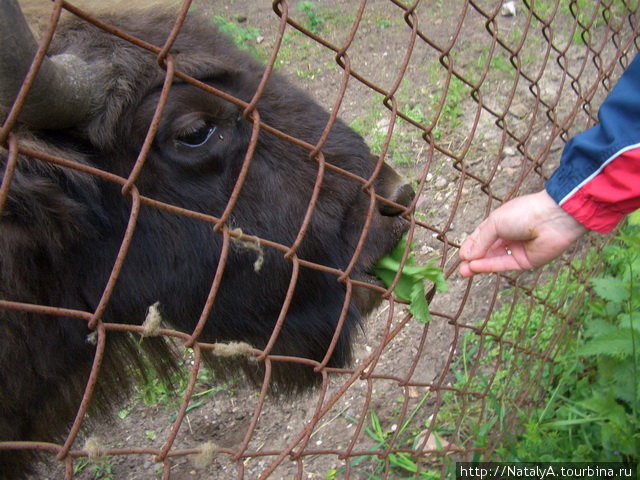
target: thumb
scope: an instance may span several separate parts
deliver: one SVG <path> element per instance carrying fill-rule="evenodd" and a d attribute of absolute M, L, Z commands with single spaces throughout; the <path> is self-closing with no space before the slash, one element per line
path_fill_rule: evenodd
<path fill-rule="evenodd" d="M 494 244 L 498 238 L 497 230 L 491 216 L 490 216 L 477 226 L 470 236 L 465 240 L 461 246 L 459 253 L 459 257 L 463 260 L 472 260 L 484 257 L 488 251 Z"/>

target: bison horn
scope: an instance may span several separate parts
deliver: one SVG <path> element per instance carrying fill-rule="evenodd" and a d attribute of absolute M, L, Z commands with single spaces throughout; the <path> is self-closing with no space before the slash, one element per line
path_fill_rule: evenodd
<path fill-rule="evenodd" d="M 87 64 L 76 56 L 66 54 L 50 57 L 45 57 L 20 111 L 19 120 L 34 127 L 53 129 L 68 128 L 81 122 L 88 114 L 91 102 L 91 83 L 90 74 Z M 16 0 L 0 0 L 0 114 L 6 114 L 9 108 L 13 104 L 36 53 L 38 46 Z"/>

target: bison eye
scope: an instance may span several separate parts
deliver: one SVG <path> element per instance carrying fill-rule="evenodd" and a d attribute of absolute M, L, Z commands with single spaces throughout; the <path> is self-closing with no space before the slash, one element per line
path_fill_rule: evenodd
<path fill-rule="evenodd" d="M 212 136 L 216 129 L 217 126 L 206 123 L 196 124 L 195 126 L 176 135 L 176 141 L 180 144 L 192 148 L 200 147 L 206 144 Z"/>

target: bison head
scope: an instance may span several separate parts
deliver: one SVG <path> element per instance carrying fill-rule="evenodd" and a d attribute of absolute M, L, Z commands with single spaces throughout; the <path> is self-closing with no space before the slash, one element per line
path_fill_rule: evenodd
<path fill-rule="evenodd" d="M 7 300 L 95 313 L 117 260 L 123 264 L 100 319 L 106 322 L 140 324 L 148 307 L 158 301 L 163 318 L 176 329 L 191 333 L 205 310 L 206 322 L 198 340 L 207 342 L 244 341 L 262 350 L 275 338 L 270 353 L 321 361 L 330 354 L 329 366 L 343 366 L 350 358 L 350 340 L 360 318 L 371 311 L 379 294 L 368 287 L 372 265 L 393 248 L 408 225 L 401 216 L 414 194 L 393 170 L 373 157 L 363 139 L 338 119 L 331 123 L 327 112 L 278 74 L 272 72 L 252 111 L 245 106 L 254 100 L 266 68 L 239 50 L 206 21 L 188 17 L 172 46 L 169 60 L 176 71 L 168 87 L 165 69 L 159 67 L 156 54 L 85 22 L 72 19 L 59 27 L 49 51 L 51 64 L 66 93 L 29 92 L 33 98 L 91 92 L 90 100 L 69 112 L 68 103 L 43 111 L 27 103 L 0 154 L 5 170 L 15 157 L 15 169 L 4 177 L 9 189 L 0 220 L 0 298 Z M 7 309 L 0 311 L 0 376 L 7 387 L 0 390 L 0 440 L 34 438 L 43 422 L 42 414 L 24 407 L 45 398 L 62 396 L 72 376 L 86 374 L 96 350 L 86 339 L 90 332 L 86 320 Z M 103 21 L 151 45 L 163 45 L 174 21 L 171 16 L 147 12 L 143 15 L 108 16 Z M 284 364 L 274 378 L 288 389 L 306 386 L 317 376 L 311 368 Z M 61 64 L 81 65 L 89 87 L 77 86 Z M 148 134 L 160 99 L 166 101 L 151 142 Z M 0 103 L 11 104 L 14 92 Z M 211 289 L 217 273 L 220 287 Z M 144 162 L 135 163 L 145 148 Z M 126 248 L 122 241 L 132 233 Z"/>

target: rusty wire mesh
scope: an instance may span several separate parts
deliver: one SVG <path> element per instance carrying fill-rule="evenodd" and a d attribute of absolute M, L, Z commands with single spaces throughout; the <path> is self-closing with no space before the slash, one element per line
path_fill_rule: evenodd
<path fill-rule="evenodd" d="M 226 443 L 215 436 L 190 435 L 189 408 L 201 365 L 200 352 L 219 347 L 197 341 L 201 324 L 192 333 L 163 328 L 160 333 L 182 341 L 194 351 L 184 370 L 188 383 L 174 419 L 152 442 L 109 434 L 102 453 L 112 459 L 126 458 L 128 470 L 115 478 L 187 478 L 189 473 L 200 478 L 364 478 L 377 467 L 382 478 L 397 478 L 390 458 L 405 453 L 417 463 L 416 479 L 427 473 L 448 477 L 448 459 L 488 458 L 507 436 L 521 429 L 521 421 L 549 387 L 547 371 L 563 349 L 563 339 L 581 324 L 574 314 L 587 292 L 564 291 L 559 299 L 540 287 L 559 287 L 562 268 L 570 265 L 580 278 L 588 278 L 597 266 L 584 260 L 586 249 L 580 244 L 549 269 L 519 274 L 489 275 L 466 281 L 456 276 L 457 250 L 462 240 L 492 209 L 511 197 L 540 189 L 556 165 L 565 140 L 595 123 L 598 106 L 637 51 L 638 19 L 634 2 L 610 0 L 591 2 L 560 0 L 515 2 L 515 15 L 505 10 L 507 2 L 461 0 L 457 2 L 377 0 L 318 2 L 313 18 L 296 1 L 183 3 L 166 45 L 149 45 L 117 30 L 70 3 L 58 1 L 46 6 L 52 19 L 44 25 L 40 50 L 43 54 L 56 27 L 58 12 L 65 10 L 158 55 L 158 68 L 166 69 L 165 96 L 176 77 L 242 107 L 254 126 L 252 143 L 264 129 L 308 150 L 311 158 L 322 164 L 322 147 L 291 138 L 260 121 L 260 88 L 249 104 L 203 85 L 174 68 L 170 49 L 184 17 L 212 9 L 235 23 L 260 19 L 262 57 L 270 68 L 279 68 L 313 91 L 334 116 L 342 116 L 363 134 L 377 154 L 411 179 L 418 193 L 407 214 L 419 262 L 436 257 L 449 279 L 449 292 L 436 294 L 431 304 L 432 322 L 424 324 L 415 320 L 392 294 L 365 327 L 354 366 L 339 371 L 309 360 L 323 375 L 322 388 L 295 400 L 270 399 L 268 395 L 270 362 L 306 360 L 270 356 L 268 349 L 247 352 L 267 367 L 261 390 L 239 389 L 237 404 L 217 400 L 234 411 L 210 413 L 209 423 L 218 422 L 221 436 L 237 428 L 237 439 Z M 91 478 L 77 467 L 91 452 L 83 446 L 81 430 L 110 331 L 123 330 L 141 334 L 143 326 L 109 323 L 101 318 L 127 253 L 141 203 L 207 222 L 224 238 L 223 257 L 232 239 L 243 235 L 228 226 L 235 195 L 219 219 L 141 196 L 136 186 L 150 143 L 146 143 L 128 177 L 124 178 L 62 158 L 28 150 L 11 135 L 26 88 L 0 130 L 0 142 L 9 152 L 0 198 L 6 198 L 18 152 L 98 176 L 119 185 L 132 202 L 129 224 L 113 272 L 96 311 L 63 310 L 55 306 L 21 304 L 12 299 L 1 299 L 0 307 L 70 317 L 86 322 L 98 333 L 95 360 L 80 410 L 63 444 L 30 442 L 1 444 L 2 449 L 38 449 L 55 460 L 41 468 L 69 478 Z M 307 227 L 303 225 L 294 245 L 282 245 L 259 238 L 263 247 L 280 251 L 295 267 L 320 268 L 350 283 L 346 272 L 300 260 L 294 252 Z M 372 411 L 388 435 L 382 445 L 370 438 Z M 196 472 L 186 458 L 210 453 L 210 463 Z M 516 317 L 523 312 L 540 316 L 536 326 Z M 506 321 L 498 327 L 492 326 L 491 316 L 501 310 Z M 287 412 L 282 424 L 268 423 L 282 408 Z M 499 420 L 488 405 L 497 401 L 502 407 Z M 407 443 L 405 426 L 420 432 Z M 210 291 L 215 302 L 217 274 Z M 155 115 L 162 115 L 162 98 Z"/>

